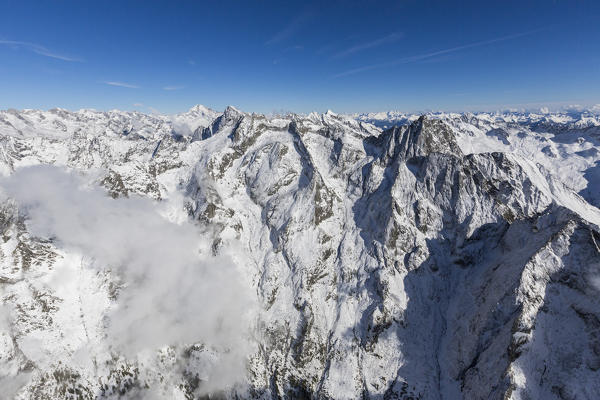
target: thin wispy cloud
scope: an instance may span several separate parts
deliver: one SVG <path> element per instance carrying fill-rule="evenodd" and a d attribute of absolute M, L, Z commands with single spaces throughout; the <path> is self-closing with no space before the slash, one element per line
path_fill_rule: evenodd
<path fill-rule="evenodd" d="M 0 40 L 0 44 L 14 47 L 19 48 L 24 48 L 29 50 L 39 55 L 45 56 L 51 58 L 69 62 L 84 62 L 81 58 L 77 57 L 69 56 L 55 52 L 41 45 L 34 43 L 21 41 L 5 40 Z"/>
<path fill-rule="evenodd" d="M 538 29 L 536 30 L 519 33 L 488 40 L 476 42 L 445 49 L 423 54 L 412 56 L 402 58 L 383 63 L 367 65 L 342 72 L 333 76 L 334 78 L 338 78 L 372 70 L 384 68 L 426 60 L 435 57 L 471 48 L 479 47 L 491 44 L 514 39 L 532 34 L 540 31 L 544 29 Z"/>
<path fill-rule="evenodd" d="M 179 90 L 185 88 L 185 86 L 179 86 L 174 85 L 170 86 L 167 86 L 163 87 L 163 90 L 168 91 L 172 91 Z"/>
<path fill-rule="evenodd" d="M 290 46 L 284 49 L 283 52 L 301 51 L 304 50 L 304 45 L 293 45 L 295 46 Z"/>
<path fill-rule="evenodd" d="M 332 56 L 331 59 L 337 59 L 349 56 L 358 52 L 398 41 L 404 36 L 402 33 L 393 33 L 369 42 L 358 44 L 337 53 Z"/>
<path fill-rule="evenodd" d="M 301 27 L 305 25 L 310 18 L 311 14 L 306 12 L 299 15 L 290 21 L 283 29 L 279 31 L 270 38 L 265 43 L 266 46 L 271 46 L 283 42 L 297 32 Z"/>
<path fill-rule="evenodd" d="M 104 83 L 111 86 L 121 87 L 125 88 L 138 89 L 139 87 L 139 86 L 123 82 L 115 81 L 105 81 Z"/>

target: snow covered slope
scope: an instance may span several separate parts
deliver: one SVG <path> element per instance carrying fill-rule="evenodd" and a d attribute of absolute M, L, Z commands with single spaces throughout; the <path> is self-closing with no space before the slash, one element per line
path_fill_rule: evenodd
<path fill-rule="evenodd" d="M 0 167 L 4 177 L 0 253 L 0 375 L 5 391 L 19 399 L 93 398 L 196 398 L 201 396 L 258 399 L 287 398 L 350 399 L 592 399 L 600 397 L 600 218 L 597 169 L 600 123 L 594 115 L 444 114 L 395 118 L 386 131 L 376 127 L 390 115 L 351 117 L 329 113 L 266 118 L 230 107 L 220 114 L 200 106 L 171 117 L 120 112 L 0 111 Z M 74 176 L 55 168 L 32 165 L 66 167 Z"/>

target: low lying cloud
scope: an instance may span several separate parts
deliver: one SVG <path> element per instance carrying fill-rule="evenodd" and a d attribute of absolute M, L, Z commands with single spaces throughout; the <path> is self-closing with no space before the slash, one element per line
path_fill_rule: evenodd
<path fill-rule="evenodd" d="M 167 345 L 201 343 L 219 349 L 224 349 L 223 363 L 217 363 L 205 374 L 213 389 L 231 384 L 241 377 L 248 349 L 247 336 L 254 300 L 240 265 L 245 256 L 239 251 L 231 248 L 215 258 L 211 253 L 208 241 L 198 228 L 189 223 L 175 224 L 161 216 L 155 203 L 148 199 L 139 197 L 112 199 L 99 187 L 87 185 L 81 177 L 54 166 L 37 166 L 19 169 L 11 177 L 0 180 L 0 185 L 7 194 L 16 200 L 27 219 L 27 228 L 32 235 L 52 239 L 57 247 L 78 253 L 93 260 L 91 268 L 102 270 L 110 269 L 120 283 L 116 306 L 108 312 L 107 335 L 111 347 L 128 356 Z"/>

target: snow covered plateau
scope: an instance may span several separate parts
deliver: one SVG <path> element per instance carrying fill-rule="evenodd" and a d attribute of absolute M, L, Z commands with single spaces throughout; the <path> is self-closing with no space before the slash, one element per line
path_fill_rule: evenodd
<path fill-rule="evenodd" d="M 0 110 L 0 399 L 432 399 L 599 399 L 600 387 L 600 115 L 594 111 L 543 113 L 435 113 L 411 116 L 393 112 L 349 115 L 325 114 L 270 116 L 246 113 L 230 107 L 220 113 L 198 105 L 187 112 L 171 116 L 116 111 Z"/>

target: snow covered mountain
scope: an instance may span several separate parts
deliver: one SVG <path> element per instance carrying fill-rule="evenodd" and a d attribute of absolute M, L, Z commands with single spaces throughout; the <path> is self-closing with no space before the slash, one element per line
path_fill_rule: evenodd
<path fill-rule="evenodd" d="M 598 150 L 600 135 L 600 109 L 597 105 L 593 110 L 582 110 L 557 113 L 480 113 L 476 114 L 436 113 L 428 114 L 429 118 L 442 120 L 451 127 L 461 148 L 467 153 L 480 153 L 497 151 L 516 154 L 542 166 L 551 173 L 594 205 L 600 206 L 600 187 L 597 186 L 600 181 L 600 157 Z M 371 123 L 384 129 L 396 125 L 406 125 L 416 120 L 421 116 L 396 112 L 355 114 L 354 117 L 361 121 Z"/>
<path fill-rule="evenodd" d="M 174 117 L 123 112 L 10 110 L 0 112 L 1 229 L 0 256 L 0 376 L 5 397 L 21 399 L 171 398 L 460 399 L 594 399 L 600 397 L 600 163 L 600 119 L 594 114 L 431 114 L 419 116 L 389 114 L 344 116 L 332 113 L 267 117 L 228 107 L 222 114 L 199 106 Z"/>

